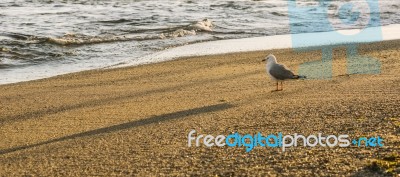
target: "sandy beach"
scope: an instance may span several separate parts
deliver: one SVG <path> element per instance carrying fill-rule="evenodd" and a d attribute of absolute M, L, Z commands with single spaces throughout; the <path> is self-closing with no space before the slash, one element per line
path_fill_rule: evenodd
<path fill-rule="evenodd" d="M 261 60 L 271 52 L 297 74 L 300 63 L 321 59 L 321 51 L 299 52 L 288 49 L 183 58 L 177 60 L 133 67 L 88 71 L 58 76 L 46 79 L 0 86 L 0 176 L 24 175 L 43 176 L 133 175 L 146 176 L 174 175 L 207 176 L 257 175 L 270 176 L 339 176 L 392 175 L 399 173 L 400 131 L 400 40 L 361 45 L 359 53 L 379 59 L 382 65 L 381 74 L 371 75 L 346 75 L 346 48 L 338 48 L 334 50 L 333 77 L 329 80 L 298 80 L 285 82 L 284 91 L 274 92 L 275 84 L 265 73 L 265 64 Z M 347 134 L 353 136 L 382 136 L 385 140 L 384 147 L 375 148 L 367 147 L 330 148 L 326 147 L 292 147 L 283 152 L 278 148 L 257 147 L 246 154 L 244 147 L 188 147 L 188 133 L 194 129 L 199 134 L 226 135 L 236 131 L 245 134 L 258 132 L 273 133 L 280 132 L 288 134 L 301 133 L 306 135 L 321 132 L 327 134 Z"/>

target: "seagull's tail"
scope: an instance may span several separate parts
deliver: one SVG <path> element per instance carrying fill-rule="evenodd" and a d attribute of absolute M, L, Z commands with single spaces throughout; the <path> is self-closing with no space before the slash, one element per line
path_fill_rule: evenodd
<path fill-rule="evenodd" d="M 293 79 L 304 79 L 308 77 L 305 76 L 295 75 L 294 74 Z"/>

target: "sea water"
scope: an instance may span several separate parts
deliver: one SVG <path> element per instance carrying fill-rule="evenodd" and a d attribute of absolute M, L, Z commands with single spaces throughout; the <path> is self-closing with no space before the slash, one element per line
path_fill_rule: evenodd
<path fill-rule="evenodd" d="M 192 44 L 231 39 L 237 39 L 290 34 L 287 0 L 241 0 L 237 1 L 217 0 L 57 0 L 1 0 L 0 5 L 0 84 L 12 83 L 17 82 L 48 77 L 61 74 L 113 66 L 123 63 L 141 64 L 151 62 L 153 55 L 157 53 Z M 399 0 L 379 0 L 380 12 L 366 12 L 369 13 L 380 13 L 382 26 L 400 23 Z M 317 19 L 312 19 L 306 16 L 295 16 L 298 25 L 314 25 L 313 31 L 296 31 L 296 33 L 325 32 L 325 27 L 319 27 Z M 331 2 L 328 14 L 336 15 L 341 0 Z M 306 5 L 318 5 L 318 0 L 301 0 Z M 334 24 L 337 29 L 349 29 L 348 25 Z M 360 18 L 367 18 L 369 14 L 362 14 Z M 158 57 L 157 61 L 164 60 Z"/>

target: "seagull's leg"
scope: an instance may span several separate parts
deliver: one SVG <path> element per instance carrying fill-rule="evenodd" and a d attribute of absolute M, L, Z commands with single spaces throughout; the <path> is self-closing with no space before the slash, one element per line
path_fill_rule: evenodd
<path fill-rule="evenodd" d="M 281 92 L 283 89 L 283 81 L 281 81 Z"/>
<path fill-rule="evenodd" d="M 279 91 L 279 82 L 277 80 L 276 85 L 276 91 Z"/>

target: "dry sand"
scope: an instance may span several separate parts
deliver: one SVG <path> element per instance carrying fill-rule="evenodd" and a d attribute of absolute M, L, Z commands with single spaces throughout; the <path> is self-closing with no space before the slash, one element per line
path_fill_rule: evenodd
<path fill-rule="evenodd" d="M 341 48 L 334 50 L 334 77 L 330 80 L 301 80 L 285 82 L 284 91 L 271 92 L 276 86 L 265 74 L 265 64 L 260 60 L 270 53 L 275 54 L 279 60 L 297 73 L 299 64 L 321 58 L 321 52 L 295 52 L 289 49 L 186 58 L 172 61 L 142 66 L 82 72 L 29 82 L 0 86 L 0 176 L 21 175 L 121 175 L 223 175 L 322 175 L 352 175 L 356 176 L 379 175 L 382 170 L 371 168 L 371 160 L 398 155 L 400 148 L 399 128 L 400 106 L 400 40 L 364 45 L 359 53 L 377 58 L 382 62 L 382 73 L 378 75 L 345 75 L 345 49 Z M 321 132 L 325 134 L 347 134 L 353 137 L 362 136 L 382 136 L 385 140 L 383 148 L 349 148 L 305 147 L 289 148 L 283 153 L 281 149 L 257 147 L 247 154 L 244 148 L 212 147 L 187 147 L 187 134 L 193 128 L 200 134 L 225 135 L 237 131 L 243 134 L 260 132 L 289 134 L 298 133 L 306 135 Z M 400 168 L 395 166 L 394 171 Z"/>

